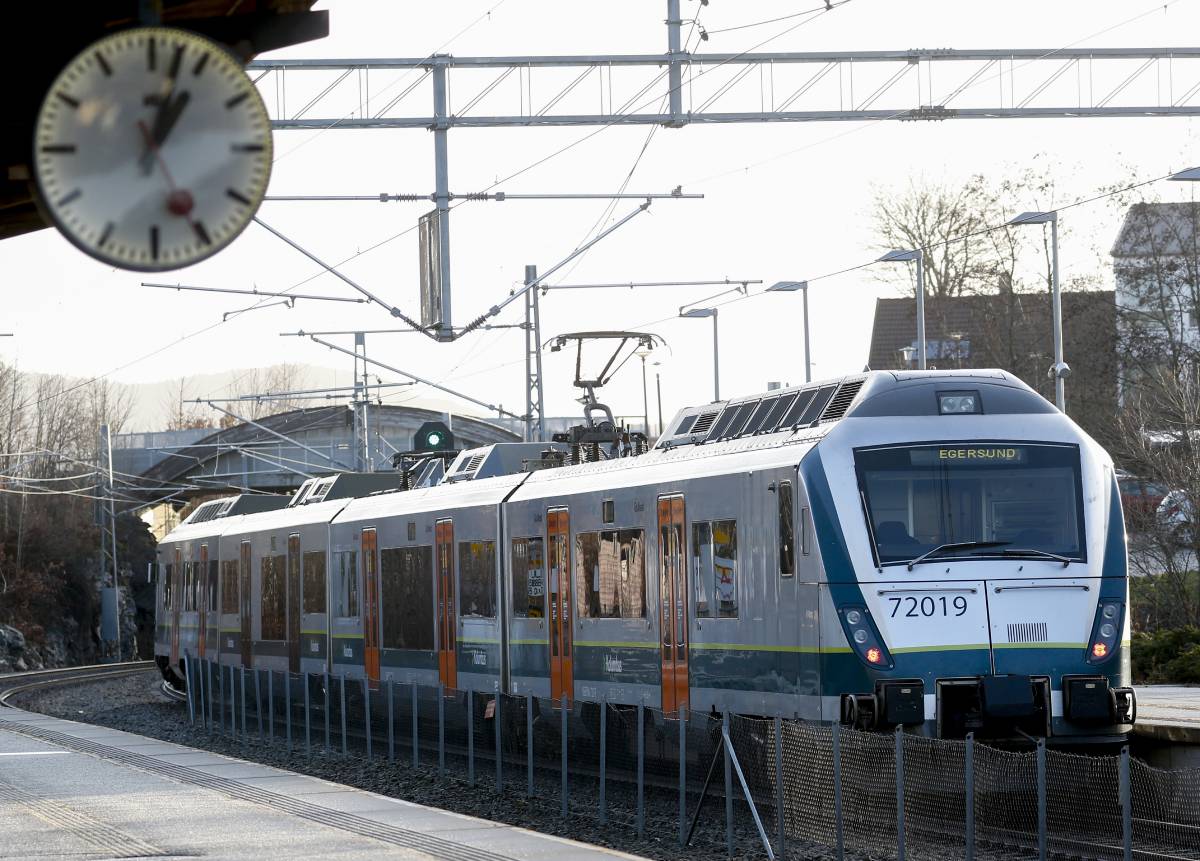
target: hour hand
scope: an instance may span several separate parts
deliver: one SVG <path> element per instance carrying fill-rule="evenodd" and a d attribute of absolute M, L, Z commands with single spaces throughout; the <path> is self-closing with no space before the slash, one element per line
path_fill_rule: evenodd
<path fill-rule="evenodd" d="M 158 106 L 150 136 L 150 140 L 141 157 L 140 164 L 143 174 L 149 174 L 153 167 L 154 149 L 160 149 L 190 100 L 190 95 L 188 91 L 183 91 L 175 95 L 164 98 L 158 97 L 153 97 Z"/>

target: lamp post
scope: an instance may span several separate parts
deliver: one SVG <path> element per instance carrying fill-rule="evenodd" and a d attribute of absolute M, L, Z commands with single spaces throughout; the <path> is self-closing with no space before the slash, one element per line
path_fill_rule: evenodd
<path fill-rule="evenodd" d="M 713 322 L 713 345 L 714 401 L 720 401 L 719 386 L 719 350 L 718 327 L 718 308 L 695 308 L 680 311 L 679 316 L 685 318 L 706 318 L 711 317 Z"/>
<path fill-rule="evenodd" d="M 651 431 L 649 422 L 648 401 L 648 394 L 646 370 L 646 359 L 650 351 L 638 350 L 635 354 L 641 359 L 642 369 L 644 420 L 644 433 L 648 439 L 651 435 Z"/>
<path fill-rule="evenodd" d="M 917 351 L 917 367 L 923 371 L 926 367 L 927 352 L 926 345 L 924 297 L 923 258 L 923 249 L 898 249 L 886 253 L 878 258 L 876 262 L 903 262 L 916 261 Z"/>
<path fill-rule="evenodd" d="M 810 330 L 809 325 L 808 300 L 807 294 L 808 288 L 808 281 L 780 281 L 767 288 L 767 292 L 789 292 L 802 291 L 805 375 L 805 383 L 811 382 Z"/>
<path fill-rule="evenodd" d="M 1065 362 L 1063 356 L 1062 315 L 1058 252 L 1057 223 L 1057 212 L 1031 211 L 1022 213 L 1005 224 L 1009 226 L 1016 226 L 1036 224 L 1041 225 L 1050 224 L 1052 256 L 1051 265 L 1054 363 L 1048 371 L 1055 384 L 1055 402 L 1058 409 L 1065 413 L 1065 379 L 1070 373 L 1070 368 Z"/>

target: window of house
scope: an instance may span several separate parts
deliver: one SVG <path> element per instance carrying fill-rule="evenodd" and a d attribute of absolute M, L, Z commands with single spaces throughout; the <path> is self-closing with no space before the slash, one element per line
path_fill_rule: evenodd
<path fill-rule="evenodd" d="M 793 490 L 791 481 L 783 481 L 779 483 L 777 495 L 778 499 L 779 568 L 782 577 L 790 577 L 794 575 L 795 569 L 794 523 L 793 518 L 794 509 Z"/>
<path fill-rule="evenodd" d="M 239 610 L 239 564 L 237 560 L 223 560 L 221 564 L 221 608 L 223 614 L 237 614 Z"/>
<path fill-rule="evenodd" d="M 734 520 L 693 523 L 692 533 L 692 570 L 695 598 L 695 617 L 737 618 L 738 613 L 737 570 L 737 526 Z"/>
<path fill-rule="evenodd" d="M 309 551 L 303 553 L 302 564 L 303 585 L 302 589 L 303 601 L 303 612 L 307 614 L 317 614 L 326 612 L 326 555 L 324 551 Z"/>
<path fill-rule="evenodd" d="M 335 581 L 334 587 L 335 609 L 336 615 L 341 618 L 356 618 L 359 614 L 358 584 L 357 567 L 357 550 L 340 551 L 334 555 Z"/>
<path fill-rule="evenodd" d="M 433 553 L 431 545 L 381 550 L 381 582 L 383 613 L 383 648 L 431 651 L 435 648 L 433 608 Z"/>
<path fill-rule="evenodd" d="M 461 616 L 495 617 L 496 568 L 495 541 L 469 541 L 459 543 L 459 574 L 460 608 Z"/>
<path fill-rule="evenodd" d="M 545 579 L 544 540 L 538 536 L 533 538 L 513 538 L 512 543 L 512 558 L 511 565 L 512 577 L 513 615 L 522 618 L 543 618 L 545 614 L 546 586 Z"/>
<path fill-rule="evenodd" d="M 281 555 L 265 556 L 260 560 L 260 582 L 261 586 L 260 617 L 261 640 L 286 640 L 286 555 Z"/>
<path fill-rule="evenodd" d="M 645 542 L 643 530 L 627 529 L 577 534 L 576 539 L 576 578 L 578 594 L 577 611 L 582 618 L 644 618 L 646 605 L 645 594 Z"/>

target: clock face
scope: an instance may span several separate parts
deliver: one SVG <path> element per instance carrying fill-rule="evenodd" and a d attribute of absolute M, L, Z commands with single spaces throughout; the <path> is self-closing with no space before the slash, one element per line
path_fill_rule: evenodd
<path fill-rule="evenodd" d="M 180 268 L 206 258 L 230 243 L 250 221 L 266 193 L 272 158 L 270 122 L 261 97 L 237 60 L 217 44 L 185 31 L 149 26 L 125 31 L 98 40 L 72 60 L 50 87 L 38 115 L 34 144 L 36 175 L 44 205 L 64 235 L 87 254 L 115 266 L 144 272 Z"/>

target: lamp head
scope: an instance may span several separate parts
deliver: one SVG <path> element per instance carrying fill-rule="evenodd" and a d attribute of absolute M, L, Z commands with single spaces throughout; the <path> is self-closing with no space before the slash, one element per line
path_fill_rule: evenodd
<path fill-rule="evenodd" d="M 1046 212 L 1038 211 L 1028 211 L 1021 214 L 1006 222 L 1007 226 L 1031 225 L 1053 223 L 1057 221 L 1057 213 L 1053 211 Z"/>
<path fill-rule="evenodd" d="M 807 290 L 808 285 L 808 281 L 780 281 L 767 288 L 766 292 L 793 292 L 801 290 Z"/>
<path fill-rule="evenodd" d="M 897 249 L 888 252 L 879 257 L 876 262 L 905 262 L 917 260 L 921 259 L 922 251 L 919 249 L 912 249 L 908 250 L 902 249 Z"/>

